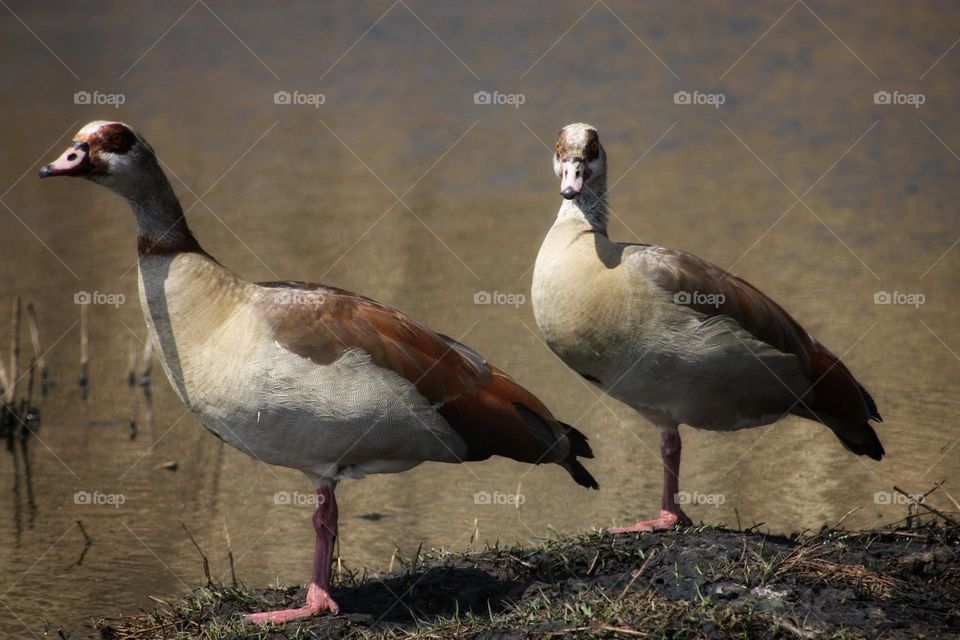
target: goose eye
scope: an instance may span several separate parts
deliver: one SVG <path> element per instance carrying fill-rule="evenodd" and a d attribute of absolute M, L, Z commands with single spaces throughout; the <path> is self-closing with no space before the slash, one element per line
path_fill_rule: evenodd
<path fill-rule="evenodd" d="M 596 141 L 592 141 L 590 145 L 590 150 L 592 153 L 596 153 L 598 149 L 598 144 Z"/>
<path fill-rule="evenodd" d="M 119 146 L 123 141 L 123 136 L 118 133 L 111 135 L 109 139 L 112 144 Z"/>

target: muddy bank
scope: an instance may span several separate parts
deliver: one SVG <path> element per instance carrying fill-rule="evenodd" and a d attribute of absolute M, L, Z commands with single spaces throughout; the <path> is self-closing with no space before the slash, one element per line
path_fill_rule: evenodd
<path fill-rule="evenodd" d="M 549 540 L 536 547 L 495 548 L 467 554 L 426 554 L 404 561 L 399 571 L 371 576 L 342 573 L 333 594 L 342 608 L 339 617 L 320 617 L 303 624 L 261 629 L 240 622 L 241 613 L 302 603 L 303 587 L 273 590 L 211 585 L 140 616 L 99 620 L 97 629 L 103 638 L 368 638 L 436 638 L 459 637 L 501 639 L 544 637 L 793 638 L 939 638 L 960 635 L 960 527 L 949 523 L 867 532 L 830 531 L 786 537 L 708 527 L 660 533 L 620 536 L 598 533 Z"/>

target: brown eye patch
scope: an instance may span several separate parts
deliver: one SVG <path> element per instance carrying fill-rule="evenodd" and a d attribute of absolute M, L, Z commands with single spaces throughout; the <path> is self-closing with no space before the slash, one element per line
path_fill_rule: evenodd
<path fill-rule="evenodd" d="M 119 154 L 124 154 L 136 143 L 136 137 L 128 128 L 121 124 L 115 123 L 103 126 L 96 134 L 96 139 L 90 141 L 91 146 L 98 145 L 102 151 Z"/>
<path fill-rule="evenodd" d="M 599 155 L 599 142 L 597 132 L 591 129 L 587 131 L 587 136 L 588 140 L 585 151 L 586 151 L 586 156 L 588 160 L 595 160 Z"/>

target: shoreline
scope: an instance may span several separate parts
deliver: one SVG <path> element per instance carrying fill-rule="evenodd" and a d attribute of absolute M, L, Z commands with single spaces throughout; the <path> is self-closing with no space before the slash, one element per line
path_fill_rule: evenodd
<path fill-rule="evenodd" d="M 812 534 L 784 536 L 706 526 L 649 534 L 612 535 L 600 532 L 557 537 L 529 546 L 493 547 L 481 551 L 425 553 L 414 559 L 402 559 L 400 569 L 369 576 L 346 572 L 335 578 L 333 592 L 342 613 L 278 627 L 260 628 L 242 623 L 241 613 L 301 603 L 306 588 L 256 589 L 244 586 L 206 585 L 177 601 L 158 605 L 151 613 L 97 620 L 94 631 L 102 638 L 125 639 L 170 638 L 494 638 L 502 640 L 533 637 L 820 638 L 936 638 L 960 634 L 960 528 L 952 519 L 869 531 L 848 531 L 834 527 Z"/>

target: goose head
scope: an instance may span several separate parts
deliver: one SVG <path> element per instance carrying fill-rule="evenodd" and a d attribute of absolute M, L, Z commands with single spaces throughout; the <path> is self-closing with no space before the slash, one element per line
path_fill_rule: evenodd
<path fill-rule="evenodd" d="M 158 172 L 162 173 L 152 148 L 135 130 L 121 122 L 95 121 L 89 123 L 77 132 L 70 145 L 57 159 L 41 168 L 39 174 L 41 178 L 60 176 L 83 177 L 106 187 L 132 200 L 136 194 L 154 185 Z"/>
<path fill-rule="evenodd" d="M 567 201 L 576 198 L 585 188 L 594 193 L 598 192 L 606 174 L 606 154 L 600 142 L 596 128 L 584 123 L 568 124 L 560 130 L 553 159 L 554 172 L 561 180 L 560 192 Z"/>

